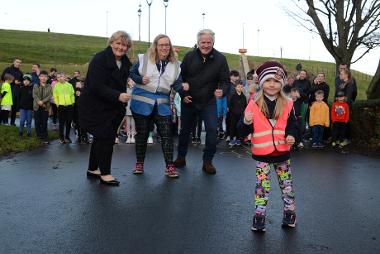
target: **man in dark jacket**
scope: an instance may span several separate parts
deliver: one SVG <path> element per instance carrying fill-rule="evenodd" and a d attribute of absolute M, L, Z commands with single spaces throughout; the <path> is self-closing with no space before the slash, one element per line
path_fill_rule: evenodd
<path fill-rule="evenodd" d="M 207 28 L 199 32 L 197 36 L 198 47 L 186 54 L 181 65 L 181 74 L 184 82 L 181 89 L 178 91 L 182 98 L 181 113 L 181 130 L 179 138 L 178 151 L 178 157 L 175 163 L 176 167 L 182 167 L 186 165 L 185 157 L 187 153 L 189 137 L 193 124 L 195 118 L 199 115 L 204 122 L 206 131 L 206 140 L 203 158 L 203 165 L 202 170 L 210 174 L 216 174 L 216 169 L 212 164 L 212 160 L 216 151 L 217 137 L 217 121 L 216 102 L 215 97 L 220 97 L 227 93 L 229 82 L 229 68 L 225 57 L 219 52 L 213 48 L 215 40 L 215 33 Z"/>
<path fill-rule="evenodd" d="M 14 81 L 11 84 L 12 95 L 13 103 L 11 110 L 11 125 L 15 125 L 15 122 L 16 114 L 18 111 L 18 99 L 19 91 L 21 84 L 23 80 L 23 73 L 20 69 L 20 68 L 22 61 L 20 58 L 15 58 L 12 65 L 4 69 L 4 70 L 1 76 L 1 80 L 4 80 L 4 76 L 6 73 L 10 74 L 14 77 Z"/>

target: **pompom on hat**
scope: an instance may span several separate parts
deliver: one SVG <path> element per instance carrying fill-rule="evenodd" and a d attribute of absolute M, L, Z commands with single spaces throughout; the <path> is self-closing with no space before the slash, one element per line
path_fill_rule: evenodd
<path fill-rule="evenodd" d="M 272 78 L 280 82 L 282 87 L 285 85 L 286 76 L 287 74 L 285 70 L 283 65 L 281 63 L 274 61 L 268 61 L 264 63 L 257 69 L 257 71 L 256 72 L 258 76 L 258 83 L 257 90 L 263 89 L 262 88 L 262 86 L 265 81 L 271 78 Z"/>
<path fill-rule="evenodd" d="M 30 74 L 26 74 L 24 75 L 23 76 L 23 80 L 27 80 L 26 79 L 30 81 L 32 81 L 32 76 Z"/>

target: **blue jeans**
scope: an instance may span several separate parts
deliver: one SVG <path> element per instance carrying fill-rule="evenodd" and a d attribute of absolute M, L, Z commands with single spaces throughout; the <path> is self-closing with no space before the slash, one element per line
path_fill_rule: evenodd
<path fill-rule="evenodd" d="M 313 144 L 321 144 L 322 142 L 324 127 L 325 126 L 319 125 L 314 125 L 312 128 L 313 140 Z"/>
<path fill-rule="evenodd" d="M 216 103 L 204 106 L 201 110 L 192 105 L 181 105 L 181 129 L 179 137 L 178 150 L 178 157 L 185 158 L 187 153 L 190 134 L 197 116 L 199 115 L 204 122 L 206 133 L 206 139 L 203 157 L 203 161 L 209 162 L 211 163 L 215 153 L 216 153 L 217 135 L 217 120 Z"/>
<path fill-rule="evenodd" d="M 33 111 L 32 110 L 20 109 L 20 120 L 19 133 L 23 133 L 23 130 L 25 122 L 26 122 L 27 133 L 30 134 L 31 132 L 32 114 Z"/>

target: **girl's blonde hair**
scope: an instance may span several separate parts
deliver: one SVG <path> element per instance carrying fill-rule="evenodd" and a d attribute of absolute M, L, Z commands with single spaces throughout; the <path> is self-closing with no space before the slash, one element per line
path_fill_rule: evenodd
<path fill-rule="evenodd" d="M 159 59 L 157 47 L 158 47 L 158 41 L 163 38 L 167 38 L 169 41 L 170 48 L 168 57 L 168 61 L 173 62 L 177 60 L 175 56 L 175 54 L 173 46 L 170 39 L 167 35 L 162 34 L 158 34 L 160 35 L 157 35 L 149 48 L 148 48 L 147 52 L 150 60 L 154 63 L 156 63 Z"/>
<path fill-rule="evenodd" d="M 261 89 L 255 93 L 254 98 L 254 102 L 256 102 L 261 111 L 267 118 L 272 119 L 279 119 L 281 115 L 282 115 L 287 104 L 288 98 L 281 88 L 279 95 L 277 99 L 275 109 L 272 116 L 270 114 L 269 116 L 269 111 L 266 103 L 264 99 L 264 94 L 263 89 Z"/>

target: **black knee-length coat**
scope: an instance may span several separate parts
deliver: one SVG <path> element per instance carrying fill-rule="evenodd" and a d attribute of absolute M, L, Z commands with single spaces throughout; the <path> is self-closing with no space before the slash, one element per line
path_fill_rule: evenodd
<path fill-rule="evenodd" d="M 129 75 L 129 71 L 131 63 L 127 56 L 123 56 L 121 60 L 122 64 L 120 70 L 117 65 L 115 57 L 110 46 L 104 50 L 96 54 L 90 62 L 85 82 L 84 88 L 79 99 L 79 119 L 80 127 L 96 137 L 100 138 L 115 137 L 118 126 L 125 114 L 125 105 L 118 100 L 121 92 L 126 92 L 127 79 Z"/>

